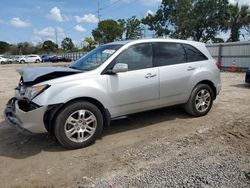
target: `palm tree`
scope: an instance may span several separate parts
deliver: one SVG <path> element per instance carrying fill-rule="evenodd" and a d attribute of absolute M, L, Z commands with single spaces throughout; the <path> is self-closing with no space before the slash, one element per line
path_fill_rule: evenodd
<path fill-rule="evenodd" d="M 225 30 L 229 30 L 231 31 L 230 38 L 227 40 L 232 42 L 236 41 L 239 41 L 240 34 L 240 30 L 245 26 L 249 26 L 250 22 L 250 11 L 248 6 L 246 5 L 242 5 L 240 8 L 238 4 L 238 3 L 234 5 L 229 5 L 229 15 L 228 22 L 226 26 Z"/>

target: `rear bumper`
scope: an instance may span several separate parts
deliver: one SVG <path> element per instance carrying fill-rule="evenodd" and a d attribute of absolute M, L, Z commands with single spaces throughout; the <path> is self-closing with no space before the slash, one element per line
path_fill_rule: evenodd
<path fill-rule="evenodd" d="M 216 90 L 218 96 L 220 92 L 222 87 L 222 84 L 221 83 L 217 85 Z"/>
<path fill-rule="evenodd" d="M 22 104 L 23 101 L 21 101 L 15 98 L 12 98 L 8 103 L 4 112 L 5 118 L 8 123 L 8 124 L 22 132 L 39 133 L 43 133 L 47 132 L 43 121 L 44 115 L 47 109 L 47 106 L 41 106 L 43 107 L 38 106 L 30 108 L 29 104 Z"/>
<path fill-rule="evenodd" d="M 250 83 L 250 71 L 249 69 L 246 73 L 245 81 L 246 83 Z"/>

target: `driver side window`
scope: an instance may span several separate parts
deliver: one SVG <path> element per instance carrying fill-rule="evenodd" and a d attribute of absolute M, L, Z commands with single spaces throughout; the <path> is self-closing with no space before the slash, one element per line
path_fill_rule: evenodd
<path fill-rule="evenodd" d="M 128 69 L 129 71 L 143 69 L 149 68 L 153 67 L 152 54 L 152 45 L 150 44 L 138 44 L 130 47 L 124 51 L 119 55 L 115 61 L 116 64 L 119 63 L 127 64 L 128 65 Z"/>

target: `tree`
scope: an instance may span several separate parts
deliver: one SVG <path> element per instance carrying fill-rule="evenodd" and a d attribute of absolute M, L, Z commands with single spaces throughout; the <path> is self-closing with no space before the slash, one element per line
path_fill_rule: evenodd
<path fill-rule="evenodd" d="M 35 47 L 33 46 L 34 45 L 28 42 L 21 42 L 17 44 L 18 52 L 18 54 L 22 55 L 21 54 L 25 55 L 27 54 L 31 54 L 35 52 Z"/>
<path fill-rule="evenodd" d="M 12 55 L 18 55 L 19 53 L 19 49 L 18 51 L 17 45 L 12 44 L 11 46 L 10 44 L 10 48 L 8 52 L 8 53 Z"/>
<path fill-rule="evenodd" d="M 57 51 L 58 49 L 58 45 L 51 41 L 52 40 L 47 40 L 46 42 L 45 40 L 42 46 L 43 50 L 44 50 L 48 53 Z"/>
<path fill-rule="evenodd" d="M 116 21 L 111 19 L 107 19 L 107 20 L 100 21 L 98 24 L 98 27 L 92 31 L 92 35 L 93 35 L 95 41 L 96 41 L 100 44 L 109 43 L 107 42 L 112 42 L 114 41 L 122 38 L 122 35 L 124 31 L 124 28 L 122 24 Z"/>
<path fill-rule="evenodd" d="M 88 52 L 92 50 L 96 47 L 97 42 L 91 37 L 86 37 L 84 40 L 84 45 L 83 50 L 86 52 Z"/>
<path fill-rule="evenodd" d="M 206 42 L 209 40 L 214 40 L 218 32 L 225 26 L 226 22 L 228 2 L 227 0 L 178 0 L 162 0 L 161 6 L 154 16 L 150 14 L 145 18 L 141 21 L 148 26 L 150 30 L 155 31 L 157 36 L 166 36 L 183 39 L 191 38 L 195 40 L 200 41 Z"/>
<path fill-rule="evenodd" d="M 142 34 L 143 28 L 141 24 L 141 21 L 134 16 L 132 17 L 127 19 L 125 23 L 125 38 L 128 39 L 137 39 L 142 37 Z"/>
<path fill-rule="evenodd" d="M 66 37 L 66 38 L 63 39 L 61 43 L 61 47 L 62 47 L 64 51 L 69 51 L 69 52 L 73 50 L 75 46 L 74 47 L 74 43 L 73 43 L 71 38 Z"/>
<path fill-rule="evenodd" d="M 241 5 L 243 6 L 239 7 L 238 3 L 234 5 L 229 5 L 229 17 L 228 22 L 224 30 L 230 30 L 230 38 L 227 40 L 232 42 L 237 41 L 239 41 L 240 34 L 240 30 L 245 27 L 245 28 L 249 27 L 250 23 L 250 11 L 248 6 L 246 5 Z"/>
<path fill-rule="evenodd" d="M 8 43 L 4 41 L 0 41 L 0 54 L 6 53 L 10 48 L 10 44 L 8 44 Z"/>

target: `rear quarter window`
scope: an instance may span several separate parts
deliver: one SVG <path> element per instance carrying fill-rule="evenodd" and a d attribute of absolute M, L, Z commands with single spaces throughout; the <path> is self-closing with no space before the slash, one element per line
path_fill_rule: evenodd
<path fill-rule="evenodd" d="M 187 61 L 190 62 L 199 61 L 203 61 L 208 59 L 204 54 L 194 47 L 188 44 L 183 44 L 183 46 L 186 52 L 187 57 Z"/>

